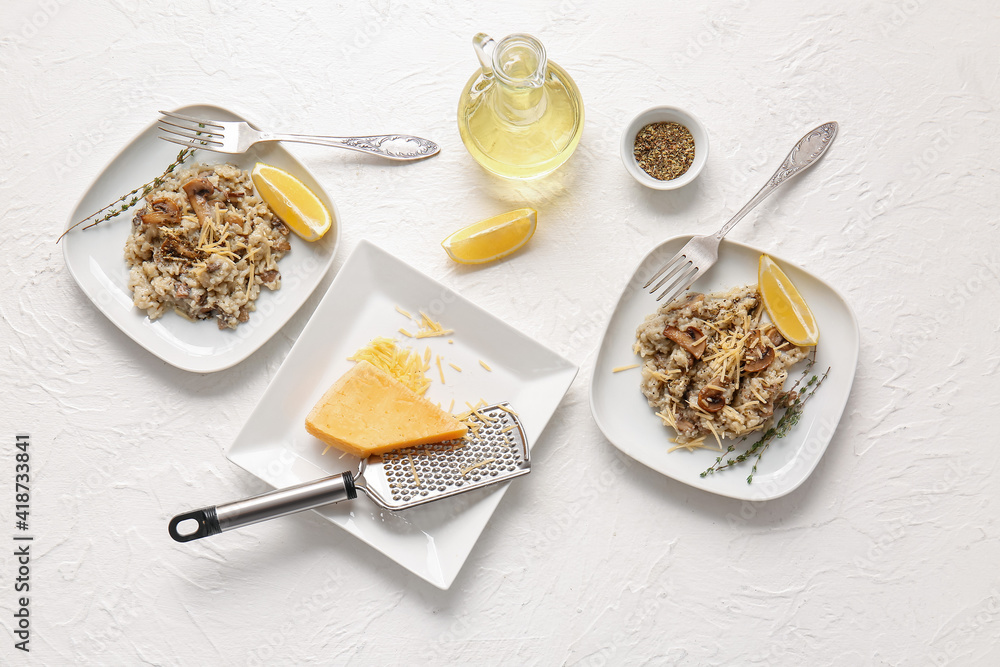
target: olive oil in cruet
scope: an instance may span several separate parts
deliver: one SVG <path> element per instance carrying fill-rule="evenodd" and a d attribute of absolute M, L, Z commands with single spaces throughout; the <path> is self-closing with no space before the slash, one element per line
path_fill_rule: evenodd
<path fill-rule="evenodd" d="M 575 83 L 563 68 L 548 60 L 542 43 L 528 34 L 512 34 L 498 43 L 481 32 L 472 40 L 482 68 L 470 78 L 461 95 L 458 110 L 458 121 L 461 138 L 473 158 L 489 171 L 505 178 L 528 180 L 545 176 L 566 162 L 578 145 L 583 130 L 584 112 L 581 95 Z"/>

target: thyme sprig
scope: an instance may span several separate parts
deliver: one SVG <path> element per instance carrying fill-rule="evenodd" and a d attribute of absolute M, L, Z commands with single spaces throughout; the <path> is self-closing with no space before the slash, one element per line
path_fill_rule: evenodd
<path fill-rule="evenodd" d="M 185 148 L 180 151 L 174 161 L 167 167 L 163 173 L 145 184 L 136 188 L 95 212 L 72 225 L 59 236 L 57 243 L 68 233 L 83 224 L 89 222 L 82 230 L 85 230 L 111 219 L 128 210 L 162 183 L 166 176 L 170 174 L 193 154 L 195 149 Z M 106 213 L 102 217 L 91 220 L 102 213 Z"/>
<path fill-rule="evenodd" d="M 812 375 L 798 391 L 798 387 L 809 374 L 815 362 L 815 356 L 811 355 L 808 363 L 801 375 L 789 391 L 782 394 L 775 402 L 775 407 L 786 409 L 780 419 L 772 426 L 752 445 L 744 452 L 734 457 L 726 457 L 737 449 L 735 444 L 729 445 L 725 453 L 717 458 L 711 467 L 699 474 L 702 478 L 719 471 L 745 462 L 756 454 L 756 458 L 746 481 L 751 484 L 762 456 L 775 439 L 784 438 L 799 421 L 806 403 L 813 395 L 830 373 L 830 367 L 821 375 Z M 747 438 L 746 436 L 738 442 L 743 443 Z"/>

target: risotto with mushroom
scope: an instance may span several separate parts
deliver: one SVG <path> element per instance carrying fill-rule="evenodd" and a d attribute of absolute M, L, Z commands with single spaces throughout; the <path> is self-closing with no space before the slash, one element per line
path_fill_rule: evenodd
<path fill-rule="evenodd" d="M 662 306 L 639 326 L 634 351 L 643 359 L 641 390 L 664 424 L 672 427 L 677 433 L 675 440 L 678 446 L 690 449 L 703 446 L 710 436 L 721 450 L 724 438 L 736 438 L 764 427 L 771 418 L 789 367 L 806 357 L 806 350 L 788 343 L 771 323 L 762 321 L 764 309 L 755 284 L 707 295 L 692 293 L 681 299 Z"/>
<path fill-rule="evenodd" d="M 231 164 L 208 165 L 198 165 L 167 176 L 145 197 L 145 206 L 135 214 L 125 248 L 125 259 L 130 269 L 128 282 L 135 306 L 146 311 L 151 321 L 161 317 L 168 308 L 189 319 L 197 320 L 215 318 L 220 329 L 234 328 L 248 319 L 263 286 L 276 291 L 282 284 L 277 262 L 290 248 L 288 228 L 254 192 L 250 174 Z"/>

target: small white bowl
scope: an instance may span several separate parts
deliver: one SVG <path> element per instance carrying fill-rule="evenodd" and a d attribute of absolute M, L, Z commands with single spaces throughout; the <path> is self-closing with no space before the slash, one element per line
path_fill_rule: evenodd
<path fill-rule="evenodd" d="M 671 106 L 656 106 L 645 110 L 632 119 L 623 132 L 621 142 L 621 157 L 627 170 L 638 183 L 654 189 L 667 190 L 679 188 L 691 182 L 699 175 L 707 160 L 709 149 L 709 142 L 707 132 L 702 124 L 695 116 L 680 108 Z M 639 165 L 634 156 L 634 145 L 637 134 L 644 126 L 658 122 L 676 122 L 686 127 L 691 132 L 695 145 L 695 156 L 693 162 L 686 172 L 677 178 L 669 180 L 659 180 L 646 173 Z"/>

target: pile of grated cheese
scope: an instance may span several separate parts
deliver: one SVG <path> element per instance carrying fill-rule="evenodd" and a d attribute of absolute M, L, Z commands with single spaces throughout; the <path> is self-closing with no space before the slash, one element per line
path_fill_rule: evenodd
<path fill-rule="evenodd" d="M 426 372 L 429 368 L 428 360 L 408 348 L 398 346 L 394 339 L 382 337 L 377 337 L 356 352 L 348 359 L 354 361 L 366 361 L 379 368 L 389 373 L 410 389 L 420 395 L 425 394 L 431 383 L 426 376 Z"/>
<path fill-rule="evenodd" d="M 348 359 L 352 361 L 366 361 L 391 374 L 409 388 L 421 395 L 425 394 L 431 383 L 426 374 L 431 368 L 432 356 L 442 385 L 447 383 L 442 364 L 444 360 L 441 355 L 433 355 L 429 345 L 425 350 L 422 357 L 416 352 L 407 347 L 399 345 L 395 339 L 378 336 Z M 411 338 L 425 338 L 451 336 L 455 330 L 446 328 L 422 311 L 418 311 L 420 317 L 419 321 L 408 312 L 397 305 L 394 309 L 404 316 L 418 322 L 419 328 L 415 334 L 400 328 L 399 333 Z M 463 368 L 451 362 L 446 362 L 455 372 L 462 372 Z M 492 367 L 480 359 L 479 364 L 487 371 L 493 371 Z M 455 342 L 449 338 L 448 343 Z"/>

